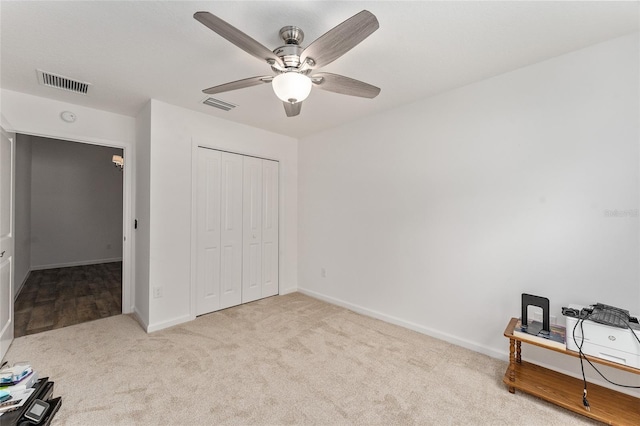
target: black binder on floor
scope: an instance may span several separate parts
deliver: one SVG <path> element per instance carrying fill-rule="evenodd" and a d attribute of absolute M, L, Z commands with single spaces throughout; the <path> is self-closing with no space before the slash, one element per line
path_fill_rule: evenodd
<path fill-rule="evenodd" d="M 34 386 L 34 391 L 29 397 L 27 401 L 20 407 L 12 411 L 5 412 L 0 418 L 0 426 L 24 426 L 35 425 L 30 420 L 24 417 L 25 412 L 30 408 L 33 402 L 37 399 L 48 402 L 50 406 L 41 422 L 38 425 L 48 426 L 61 405 L 61 397 L 51 399 L 53 393 L 54 383 L 46 377 L 39 380 Z"/>
<path fill-rule="evenodd" d="M 44 426 L 49 426 L 53 418 L 61 405 L 61 397 L 57 397 L 47 401 L 50 405 L 49 409 L 48 409 L 46 414 L 42 421 L 38 424 Z"/>

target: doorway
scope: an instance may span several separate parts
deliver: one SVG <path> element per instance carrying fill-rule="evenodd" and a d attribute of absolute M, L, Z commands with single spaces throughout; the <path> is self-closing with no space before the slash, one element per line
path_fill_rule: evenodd
<path fill-rule="evenodd" d="M 15 337 L 62 327 L 122 313 L 123 279 L 123 228 L 124 206 L 123 169 L 112 162 L 113 155 L 123 156 L 123 149 L 105 146 L 18 134 L 17 138 L 15 167 L 16 197 L 15 208 L 16 262 L 15 277 L 16 299 L 14 317 Z"/>

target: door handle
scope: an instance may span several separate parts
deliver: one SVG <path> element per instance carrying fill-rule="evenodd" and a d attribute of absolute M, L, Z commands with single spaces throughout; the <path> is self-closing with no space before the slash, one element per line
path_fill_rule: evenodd
<path fill-rule="evenodd" d="M 2 251 L 0 254 L 0 258 L 2 258 L 4 255 L 6 251 Z"/>

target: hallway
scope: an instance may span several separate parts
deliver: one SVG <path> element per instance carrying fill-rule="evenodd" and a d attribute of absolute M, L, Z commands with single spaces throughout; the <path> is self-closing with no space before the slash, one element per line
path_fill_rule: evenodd
<path fill-rule="evenodd" d="M 122 262 L 109 263 L 81 266 L 32 271 L 29 276 L 16 301 L 14 310 L 15 322 L 14 337 L 18 337 L 121 314 L 122 288 Z"/>

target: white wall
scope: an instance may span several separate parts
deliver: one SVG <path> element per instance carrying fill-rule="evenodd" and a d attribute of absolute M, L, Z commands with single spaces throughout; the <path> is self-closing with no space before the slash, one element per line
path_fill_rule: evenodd
<path fill-rule="evenodd" d="M 135 140 L 135 118 L 68 103 L 7 90 L 0 89 L 0 110 L 2 111 L 3 127 L 19 133 L 50 137 L 66 140 L 99 143 L 107 146 L 132 145 Z M 69 110 L 76 114 L 77 120 L 73 123 L 64 122 L 60 117 L 60 113 Z"/>
<path fill-rule="evenodd" d="M 17 297 L 28 276 L 31 269 L 31 159 L 32 149 L 31 136 L 17 134 L 16 138 L 15 175 L 15 225 L 14 234 L 15 252 L 14 297 Z"/>
<path fill-rule="evenodd" d="M 122 170 L 114 166 L 111 160 L 113 155 L 122 155 L 122 149 L 37 137 L 32 139 L 31 190 L 31 269 L 43 269 L 119 261 L 122 257 L 122 239 L 123 177 Z"/>
<path fill-rule="evenodd" d="M 639 98 L 638 33 L 568 54 L 300 140 L 299 152 L 299 286 L 300 290 L 503 359 L 508 352 L 508 342 L 502 335 L 508 319 L 520 314 L 520 295 L 525 292 L 550 298 L 552 314 L 561 319 L 561 307 L 570 303 L 589 304 L 598 301 L 620 306 L 640 314 L 639 234 Z M 617 210 L 621 216 L 611 217 L 607 212 Z M 326 278 L 321 278 L 321 268 L 326 268 Z M 556 359 L 545 359 L 549 363 L 562 363 Z"/>
<path fill-rule="evenodd" d="M 150 183 L 150 255 L 149 288 L 161 287 L 163 298 L 150 298 L 149 332 L 194 318 L 192 291 L 193 285 L 191 273 L 195 265 L 192 259 L 192 233 L 194 152 L 198 145 L 280 161 L 280 294 L 296 290 L 297 280 L 297 141 L 292 138 L 264 131 L 152 100 L 151 104 Z"/>

